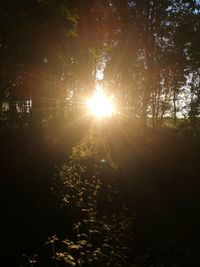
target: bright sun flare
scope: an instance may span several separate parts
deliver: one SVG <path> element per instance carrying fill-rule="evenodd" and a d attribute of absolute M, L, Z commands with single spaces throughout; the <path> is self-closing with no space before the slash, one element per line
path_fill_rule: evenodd
<path fill-rule="evenodd" d="M 114 106 L 111 98 L 108 97 L 104 94 L 102 89 L 101 88 L 97 88 L 93 96 L 88 99 L 87 100 L 87 105 L 91 114 L 99 118 L 106 117 L 112 117 L 112 116 L 114 113 Z"/>

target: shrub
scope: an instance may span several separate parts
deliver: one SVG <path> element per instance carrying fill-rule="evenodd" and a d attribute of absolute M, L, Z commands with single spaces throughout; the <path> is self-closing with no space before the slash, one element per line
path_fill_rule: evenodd
<path fill-rule="evenodd" d="M 112 160 L 109 148 L 101 136 L 94 133 L 91 133 L 80 142 L 73 148 L 72 153 L 67 164 L 63 164 L 58 170 L 55 184 L 53 190 L 59 197 L 63 206 L 66 207 L 66 211 L 73 219 L 74 223 L 72 239 L 67 238 L 63 240 L 56 240 L 57 248 L 61 247 L 54 254 L 55 261 L 66 266 L 128 266 L 131 257 L 130 244 L 132 236 L 131 232 L 132 228 L 132 220 L 124 201 L 120 195 L 120 190 L 117 177 L 117 166 Z M 51 237 L 48 242 L 55 244 Z M 62 243 L 65 247 L 63 249 Z"/>

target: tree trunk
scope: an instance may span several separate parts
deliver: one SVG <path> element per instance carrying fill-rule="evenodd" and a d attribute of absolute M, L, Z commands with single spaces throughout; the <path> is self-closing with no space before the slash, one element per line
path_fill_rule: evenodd
<path fill-rule="evenodd" d="M 173 94 L 173 105 L 174 115 L 173 113 L 174 120 L 174 124 L 176 127 L 177 123 L 177 113 L 176 98 L 176 89 L 174 89 Z"/>

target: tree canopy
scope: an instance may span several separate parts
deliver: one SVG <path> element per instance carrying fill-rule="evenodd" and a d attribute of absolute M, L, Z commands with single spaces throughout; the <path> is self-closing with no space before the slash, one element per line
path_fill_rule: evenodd
<path fill-rule="evenodd" d="M 199 115 L 199 77 L 200 73 L 199 64 L 200 59 L 199 42 L 200 15 L 198 2 L 193 0 L 183 1 L 179 0 L 151 1 L 124 0 L 80 1 L 31 0 L 11 1 L 2 1 L 0 12 L 0 77 L 0 115 L 2 120 L 7 120 L 12 123 L 18 116 L 33 116 L 38 115 L 43 118 L 60 111 L 66 114 L 71 110 L 78 110 L 83 103 L 83 97 L 96 88 L 95 84 L 100 82 L 109 94 L 114 94 L 119 112 L 131 118 L 137 118 L 145 122 L 150 118 L 153 124 L 161 124 L 166 116 L 173 118 L 175 125 L 178 117 L 185 117 L 196 127 Z"/>

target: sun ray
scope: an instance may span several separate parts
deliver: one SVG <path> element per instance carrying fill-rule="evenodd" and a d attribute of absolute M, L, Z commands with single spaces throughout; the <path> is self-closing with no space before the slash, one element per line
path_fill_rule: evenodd
<path fill-rule="evenodd" d="M 114 105 L 111 97 L 106 96 L 103 91 L 103 89 L 99 86 L 97 86 L 96 90 L 93 96 L 87 99 L 86 103 L 90 113 L 96 117 L 99 118 L 108 117 L 106 118 L 112 117 L 115 111 Z"/>

